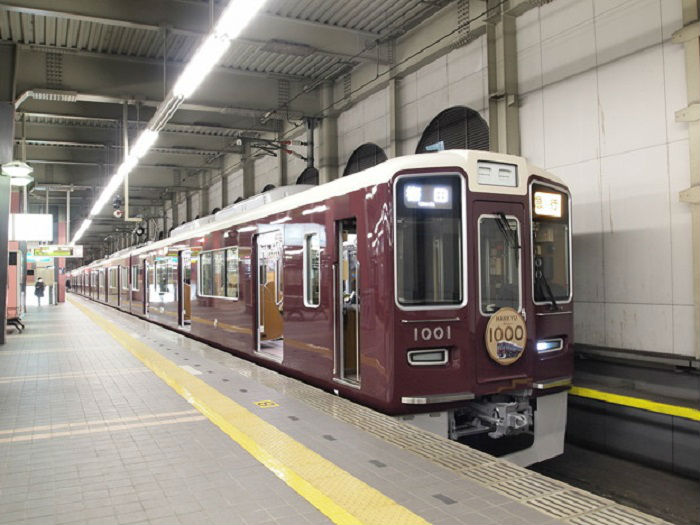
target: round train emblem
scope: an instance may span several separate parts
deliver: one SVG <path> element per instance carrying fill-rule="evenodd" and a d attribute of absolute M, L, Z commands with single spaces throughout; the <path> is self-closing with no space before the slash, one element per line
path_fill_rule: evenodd
<path fill-rule="evenodd" d="M 499 364 L 504 366 L 509 365 L 517 361 L 522 355 L 525 348 L 527 337 L 527 332 L 525 322 L 521 315 L 515 309 L 508 307 L 503 307 L 491 316 L 486 328 L 485 339 L 486 347 L 490 357 Z"/>

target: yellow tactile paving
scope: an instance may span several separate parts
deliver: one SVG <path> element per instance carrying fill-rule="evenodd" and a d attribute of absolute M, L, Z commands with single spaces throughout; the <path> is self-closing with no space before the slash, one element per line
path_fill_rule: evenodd
<path fill-rule="evenodd" d="M 227 434 L 243 448 L 336 524 L 375 524 L 382 523 L 427 525 L 427 521 L 290 437 L 207 384 L 182 369 L 113 323 L 71 298 L 72 303 L 147 366 L 157 375 Z"/>
<path fill-rule="evenodd" d="M 621 405 L 692 420 L 700 421 L 700 410 L 688 407 L 679 406 L 662 403 L 640 398 L 616 394 L 583 387 L 574 386 L 569 390 L 571 395 L 593 399 L 613 404 Z"/>

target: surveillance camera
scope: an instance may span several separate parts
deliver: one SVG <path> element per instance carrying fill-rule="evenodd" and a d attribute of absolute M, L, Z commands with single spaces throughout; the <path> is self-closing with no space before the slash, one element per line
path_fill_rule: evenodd
<path fill-rule="evenodd" d="M 115 209 L 113 212 L 113 216 L 118 219 L 122 217 L 123 215 L 123 211 L 119 209 Z"/>
<path fill-rule="evenodd" d="M 241 138 L 237 138 L 235 142 L 236 146 L 242 146 L 243 144 L 243 142 Z"/>

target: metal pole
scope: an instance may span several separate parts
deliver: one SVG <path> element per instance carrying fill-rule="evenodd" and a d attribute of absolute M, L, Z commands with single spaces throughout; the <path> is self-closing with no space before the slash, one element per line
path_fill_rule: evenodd
<path fill-rule="evenodd" d="M 22 212 L 24 213 L 28 213 L 28 195 L 27 186 L 25 185 L 22 190 L 23 196 L 23 205 Z"/>
<path fill-rule="evenodd" d="M 48 214 L 49 212 L 49 192 L 50 194 L 48 187 L 46 188 L 45 197 L 45 213 Z"/>
<path fill-rule="evenodd" d="M 70 217 L 71 212 L 70 208 L 71 204 L 71 190 L 67 190 L 66 193 L 66 242 L 70 242 L 70 223 L 71 215 Z"/>

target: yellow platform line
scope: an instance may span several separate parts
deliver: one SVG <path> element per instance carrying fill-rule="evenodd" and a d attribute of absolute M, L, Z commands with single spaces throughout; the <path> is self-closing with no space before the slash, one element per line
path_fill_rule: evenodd
<path fill-rule="evenodd" d="M 255 458 L 289 486 L 335 523 L 344 525 L 405 524 L 428 525 L 427 521 L 303 445 L 199 379 L 190 374 L 110 321 L 70 297 L 70 302 L 154 372 L 158 376 Z"/>
<path fill-rule="evenodd" d="M 685 407 L 662 403 L 640 398 L 610 393 L 584 387 L 572 386 L 569 392 L 571 395 L 593 399 L 609 403 L 636 408 L 652 412 L 679 417 L 696 421 L 700 421 L 700 410 L 688 407 Z"/>

